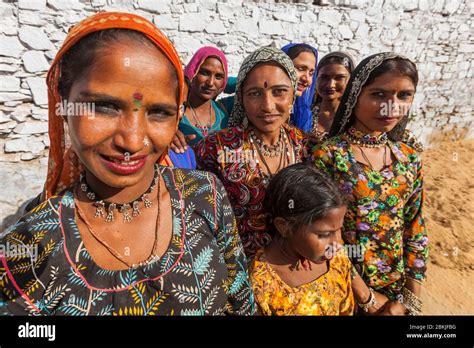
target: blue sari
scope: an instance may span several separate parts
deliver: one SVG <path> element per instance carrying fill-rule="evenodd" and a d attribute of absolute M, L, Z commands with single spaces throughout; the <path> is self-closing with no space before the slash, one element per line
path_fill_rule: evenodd
<path fill-rule="evenodd" d="M 195 154 L 191 146 L 188 146 L 186 151 L 184 152 L 186 153 L 178 153 L 171 149 L 169 150 L 168 155 L 172 163 L 175 168 L 188 169 L 196 169 L 196 161 Z"/>

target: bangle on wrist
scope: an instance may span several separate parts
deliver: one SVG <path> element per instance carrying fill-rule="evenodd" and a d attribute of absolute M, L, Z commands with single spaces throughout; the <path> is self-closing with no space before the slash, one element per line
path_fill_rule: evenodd
<path fill-rule="evenodd" d="M 421 299 L 417 296 L 410 290 L 405 287 L 402 290 L 402 292 L 397 298 L 398 301 L 405 306 L 407 314 L 413 316 L 418 315 L 421 313 L 422 307 L 422 303 Z"/>
<path fill-rule="evenodd" d="M 370 308 L 376 305 L 377 303 L 375 296 L 374 290 L 370 287 L 369 286 L 370 293 L 369 298 L 366 303 L 358 303 L 359 307 L 365 312 L 368 312 L 369 308 Z"/>

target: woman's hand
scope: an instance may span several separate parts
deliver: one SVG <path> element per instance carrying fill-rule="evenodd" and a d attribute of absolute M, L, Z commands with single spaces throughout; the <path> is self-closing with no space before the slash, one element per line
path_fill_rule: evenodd
<path fill-rule="evenodd" d="M 389 302 L 389 299 L 384 295 L 376 291 L 374 291 L 375 298 L 377 303 L 373 306 L 368 308 L 368 312 L 364 313 L 367 315 L 380 315 L 384 309 L 385 305 Z"/>
<path fill-rule="evenodd" d="M 363 280 L 354 268 L 353 271 L 355 275 L 352 281 L 352 288 L 354 295 L 354 297 L 357 303 L 367 303 L 370 298 L 370 290 Z M 367 312 L 364 312 L 365 315 L 378 315 L 382 310 L 384 305 L 389 301 L 386 296 L 376 291 L 373 291 L 375 296 L 376 304 L 373 306 L 369 307 Z"/>
<path fill-rule="evenodd" d="M 177 153 L 184 153 L 187 149 L 187 142 L 196 138 L 195 134 L 186 135 L 186 136 L 179 130 L 177 130 L 175 135 L 170 145 L 171 149 Z"/>
<path fill-rule="evenodd" d="M 406 315 L 406 307 L 402 304 L 399 302 L 395 300 L 396 301 L 391 301 L 385 304 L 385 305 L 379 315 L 387 316 L 391 316 L 396 315 L 401 316 Z"/>

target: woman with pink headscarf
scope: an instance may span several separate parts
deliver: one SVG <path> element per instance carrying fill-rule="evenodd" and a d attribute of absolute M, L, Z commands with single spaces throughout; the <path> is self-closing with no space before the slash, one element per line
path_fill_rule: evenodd
<path fill-rule="evenodd" d="M 227 83 L 228 71 L 227 61 L 223 52 L 217 48 L 206 46 L 199 49 L 192 58 L 185 68 L 184 73 L 189 82 L 189 87 L 186 111 L 179 125 L 179 129 L 171 146 L 174 151 L 178 153 L 183 153 L 187 148 L 187 144 L 193 145 L 208 135 L 227 127 L 229 117 L 228 112 L 222 103 L 216 102 L 215 99 L 225 88 Z"/>

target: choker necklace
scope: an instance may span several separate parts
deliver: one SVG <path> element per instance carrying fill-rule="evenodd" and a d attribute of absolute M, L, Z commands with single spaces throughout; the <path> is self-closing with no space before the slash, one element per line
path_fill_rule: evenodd
<path fill-rule="evenodd" d="M 284 135 L 284 130 L 282 126 L 280 129 L 280 133 L 279 138 L 276 144 L 272 145 L 268 145 L 266 144 L 261 140 L 257 137 L 253 129 L 251 129 L 249 133 L 250 139 L 251 142 L 256 144 L 260 151 L 264 156 L 271 157 L 275 157 L 281 154 L 284 150 L 284 143 L 283 139 Z"/>
<path fill-rule="evenodd" d="M 110 252 L 110 254 L 129 268 L 135 269 L 141 267 L 145 267 L 159 260 L 161 257 L 157 255 L 158 247 L 158 239 L 160 223 L 160 205 L 159 203 L 161 191 L 160 188 L 160 181 L 158 181 L 158 193 L 157 191 L 158 202 L 157 213 L 153 246 L 151 252 L 149 256 L 146 260 L 136 263 L 132 264 L 127 261 L 122 255 L 109 245 L 106 241 L 102 240 L 95 230 L 93 229 L 91 225 L 86 218 L 86 214 L 82 210 L 75 197 L 75 205 L 79 217 L 83 222 L 93 237 L 104 247 Z"/>
<path fill-rule="evenodd" d="M 150 199 L 150 194 L 154 189 L 158 183 L 160 178 L 159 166 L 155 163 L 154 177 L 150 186 L 146 192 L 132 202 L 124 203 L 115 203 L 100 199 L 97 200 L 98 195 L 94 192 L 92 190 L 86 182 L 84 173 L 80 173 L 80 188 L 86 195 L 89 200 L 94 201 L 93 205 L 96 207 L 95 218 L 101 217 L 105 219 L 106 222 L 111 222 L 115 220 L 114 214 L 114 210 L 118 210 L 123 216 L 123 222 L 132 222 L 132 216 L 135 217 L 140 214 L 139 205 L 140 201 L 144 203 L 145 208 L 149 208 L 153 205 Z M 128 212 L 132 208 L 132 215 Z M 104 214 L 106 210 L 107 215 Z"/>
<path fill-rule="evenodd" d="M 353 127 L 350 127 L 345 133 L 350 142 L 354 144 L 358 145 L 362 147 L 375 148 L 380 148 L 386 145 L 388 141 L 388 137 L 386 133 L 383 133 L 377 136 L 372 135 L 363 133 L 357 130 Z"/>

